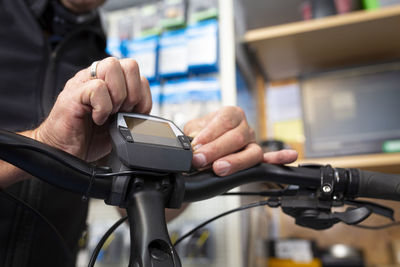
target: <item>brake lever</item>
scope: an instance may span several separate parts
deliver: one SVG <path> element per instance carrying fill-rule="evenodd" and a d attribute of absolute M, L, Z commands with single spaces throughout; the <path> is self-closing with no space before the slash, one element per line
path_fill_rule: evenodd
<path fill-rule="evenodd" d="M 364 207 L 370 210 L 371 210 L 371 212 L 382 216 L 388 218 L 393 221 L 395 220 L 394 217 L 394 213 L 393 209 L 387 207 L 382 205 L 371 202 L 366 201 L 350 200 L 345 200 L 344 203 L 346 204 L 355 206 L 360 207 Z"/>
<path fill-rule="evenodd" d="M 332 218 L 336 218 L 345 223 L 349 225 L 352 225 L 357 224 L 363 221 L 368 218 L 371 214 L 372 210 L 366 207 L 361 207 L 357 208 L 349 208 L 344 212 L 336 212 L 332 213 Z"/>

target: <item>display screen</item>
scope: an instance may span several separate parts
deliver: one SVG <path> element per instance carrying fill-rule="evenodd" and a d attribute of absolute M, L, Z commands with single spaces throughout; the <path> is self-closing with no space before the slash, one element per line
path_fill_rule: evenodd
<path fill-rule="evenodd" d="M 137 143 L 166 146 L 178 148 L 182 148 L 181 144 L 175 133 L 168 122 L 158 121 L 134 117 L 124 116 L 125 121 L 127 126 L 131 133 L 134 142 Z"/>
<path fill-rule="evenodd" d="M 157 121 L 149 120 L 133 117 L 124 117 L 128 127 L 130 130 L 132 135 L 135 136 L 136 134 L 145 135 L 155 136 L 160 137 L 176 139 L 176 136 L 170 126 L 167 122 L 161 122 Z"/>

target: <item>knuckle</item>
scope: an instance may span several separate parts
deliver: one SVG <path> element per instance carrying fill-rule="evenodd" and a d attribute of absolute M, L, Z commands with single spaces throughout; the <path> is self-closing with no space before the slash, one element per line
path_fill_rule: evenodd
<path fill-rule="evenodd" d="M 125 67 L 127 72 L 131 74 L 139 74 L 139 65 L 137 61 L 133 59 L 128 59 L 125 61 L 126 63 Z"/>
<path fill-rule="evenodd" d="M 92 83 L 95 90 L 102 90 L 107 89 L 106 85 L 104 81 L 99 79 L 94 79 L 96 80 L 92 80 Z"/>
<path fill-rule="evenodd" d="M 118 65 L 120 64 L 118 59 L 114 57 L 108 57 L 104 59 L 103 62 L 108 65 L 113 66 Z"/>
<path fill-rule="evenodd" d="M 103 102 L 102 102 L 95 104 L 95 109 L 96 109 L 98 113 L 107 115 L 112 113 L 113 107 L 112 103 L 109 101 L 105 101 Z"/>
<path fill-rule="evenodd" d="M 230 113 L 222 112 L 219 116 L 219 117 L 221 124 L 224 128 L 231 129 L 235 128 L 236 126 L 236 122 L 234 117 L 230 115 L 232 114 Z"/>
<path fill-rule="evenodd" d="M 76 87 L 75 84 L 75 82 L 73 78 L 71 79 L 69 79 L 66 83 L 63 90 L 62 89 L 61 93 L 66 91 L 69 90 L 70 90 Z"/>
<path fill-rule="evenodd" d="M 124 72 L 130 76 L 138 77 L 140 72 L 139 69 L 139 63 L 135 60 L 132 58 L 125 58 L 120 60 L 121 64 L 123 67 Z"/>
<path fill-rule="evenodd" d="M 234 106 L 228 106 L 222 108 L 219 114 L 219 118 L 222 124 L 225 128 L 233 129 L 237 126 L 243 121 L 247 124 L 247 123 L 244 111 L 240 107 Z"/>
<path fill-rule="evenodd" d="M 237 106 L 226 106 L 228 107 L 224 107 L 222 111 L 223 111 L 223 113 L 231 114 L 234 118 L 235 117 L 242 119 L 245 118 L 245 113 L 242 108 L 241 108 Z"/>
<path fill-rule="evenodd" d="M 246 139 L 244 135 L 238 132 L 234 133 L 232 133 L 233 138 L 238 146 L 242 147 L 246 145 Z"/>
<path fill-rule="evenodd" d="M 259 160 L 260 161 L 262 160 L 263 156 L 263 152 L 261 147 L 256 144 L 255 144 L 252 146 L 252 150 L 254 154 Z"/>
<path fill-rule="evenodd" d="M 237 116 L 238 116 L 242 119 L 246 118 L 245 117 L 245 113 L 243 109 L 239 107 L 235 106 L 234 109 L 235 114 L 237 114 Z"/>

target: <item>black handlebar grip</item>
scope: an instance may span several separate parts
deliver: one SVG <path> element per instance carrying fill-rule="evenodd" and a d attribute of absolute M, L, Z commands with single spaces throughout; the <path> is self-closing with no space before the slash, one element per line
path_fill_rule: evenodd
<path fill-rule="evenodd" d="M 367 171 L 358 170 L 359 174 L 359 184 L 358 197 L 364 197 L 391 200 L 400 201 L 400 175 L 380 173 Z"/>
<path fill-rule="evenodd" d="M 106 171 L 97 168 L 93 169 L 94 167 L 88 163 L 65 152 L 24 136 L 19 135 L 8 131 L 0 130 L 0 158 L 24 170 L 34 176 L 50 184 L 69 191 L 81 194 L 88 194 L 88 196 L 103 199 L 108 198 L 111 188 L 111 179 L 96 179 L 96 181 L 90 181 L 93 170 L 97 173 L 105 173 Z"/>

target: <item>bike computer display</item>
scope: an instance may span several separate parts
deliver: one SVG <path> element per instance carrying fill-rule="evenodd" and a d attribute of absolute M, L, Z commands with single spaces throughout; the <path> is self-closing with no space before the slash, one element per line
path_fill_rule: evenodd
<path fill-rule="evenodd" d="M 191 166 L 192 158 L 192 151 L 189 138 L 183 134 L 181 130 L 171 121 L 158 117 L 148 115 L 131 113 L 117 113 L 110 127 L 110 133 L 114 152 L 121 162 L 128 167 L 153 170 L 157 171 L 180 172 L 189 171 Z"/>

